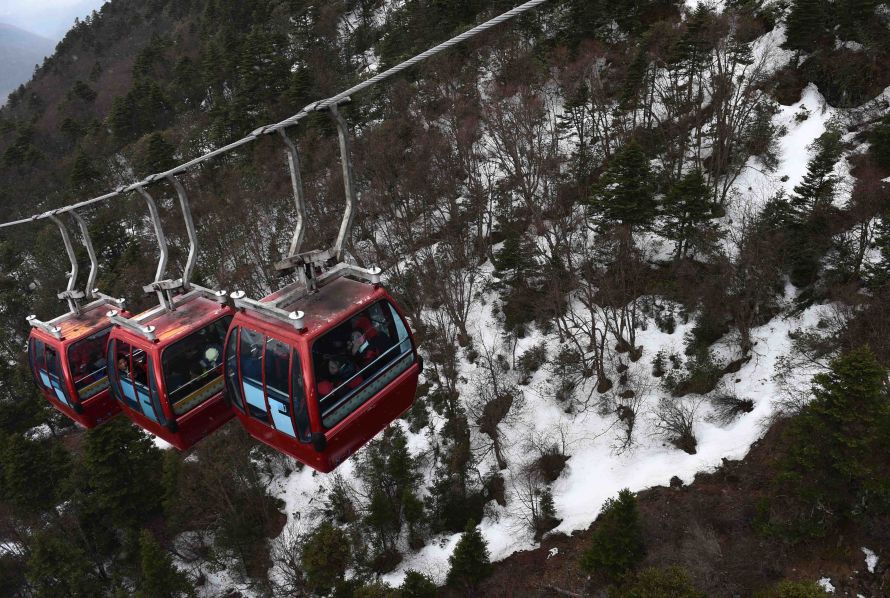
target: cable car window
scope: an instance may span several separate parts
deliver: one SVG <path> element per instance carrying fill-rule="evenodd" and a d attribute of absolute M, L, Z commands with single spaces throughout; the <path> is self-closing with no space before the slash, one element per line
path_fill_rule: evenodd
<path fill-rule="evenodd" d="M 311 438 L 311 434 L 310 423 L 306 398 L 304 378 L 300 361 L 299 355 L 295 349 L 293 352 L 291 389 L 294 408 L 294 417 L 296 424 L 298 437 L 301 442 L 310 442 Z"/>
<path fill-rule="evenodd" d="M 265 376 L 266 394 L 274 426 L 279 431 L 290 436 L 295 437 L 294 423 L 291 417 L 291 409 L 289 387 L 289 380 L 290 346 L 275 339 L 268 338 L 266 343 L 265 360 Z"/>
<path fill-rule="evenodd" d="M 243 386 L 243 394 L 249 414 L 263 421 L 268 421 L 267 412 L 263 389 L 262 376 L 262 359 L 264 338 L 261 334 L 242 328 L 240 338 L 240 363 Z"/>
<path fill-rule="evenodd" d="M 160 400 L 157 381 L 151 366 L 151 361 L 149 358 L 148 365 L 149 376 L 148 377 L 151 403 L 155 413 L 157 423 L 166 424 L 167 420 Z"/>
<path fill-rule="evenodd" d="M 122 341 L 116 341 L 114 344 L 114 387 L 117 391 L 118 399 L 125 403 L 130 408 L 141 413 L 142 409 L 138 400 L 132 374 L 133 367 L 132 360 L 132 348 L 130 344 Z"/>
<path fill-rule="evenodd" d="M 243 412 L 244 408 L 240 385 L 238 381 L 237 356 L 237 346 L 239 334 L 239 328 L 235 328 L 229 335 L 229 339 L 226 349 L 226 386 L 232 402 L 239 410 Z"/>
<path fill-rule="evenodd" d="M 223 387 L 222 362 L 223 345 L 232 316 L 226 316 L 195 332 L 166 349 L 162 357 L 162 367 L 168 400 L 175 415 L 182 415 L 190 411 L 221 391 Z"/>
<path fill-rule="evenodd" d="M 153 421 L 159 424 L 160 420 L 150 397 L 149 378 L 152 371 L 151 362 L 144 350 L 134 348 L 131 359 L 132 367 L 131 371 L 132 377 L 132 386 L 135 393 L 135 396 L 144 415 Z"/>
<path fill-rule="evenodd" d="M 60 402 L 70 407 L 72 406 L 72 402 L 69 396 L 67 386 L 64 381 L 59 356 L 56 350 L 49 346 L 45 346 L 46 372 L 49 381 L 49 385 Z"/>
<path fill-rule="evenodd" d="M 323 426 L 327 429 L 331 428 L 380 391 L 413 363 L 414 357 L 407 328 L 395 309 L 387 302 L 381 301 L 354 316 L 347 322 L 330 331 L 315 342 L 312 350 L 313 362 Z"/>
<path fill-rule="evenodd" d="M 68 349 L 68 360 L 76 391 L 81 401 L 85 401 L 106 389 L 109 385 L 107 373 L 107 363 L 105 351 L 108 338 L 111 331 L 110 327 L 71 345 Z"/>
<path fill-rule="evenodd" d="M 31 339 L 29 346 L 29 350 L 32 372 L 38 385 L 45 390 L 50 390 L 49 380 L 49 376 L 46 370 L 45 345 L 42 341 L 35 339 Z"/>

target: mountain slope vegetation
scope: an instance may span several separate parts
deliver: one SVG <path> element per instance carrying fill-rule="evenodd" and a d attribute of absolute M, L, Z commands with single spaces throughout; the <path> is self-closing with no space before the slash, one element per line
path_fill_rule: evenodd
<path fill-rule="evenodd" d="M 890 367 L 890 232 L 886 218 L 890 197 L 890 7 L 883 2 L 732 1 L 718 7 L 665 0 L 601 2 L 556 0 L 355 98 L 343 109 L 353 131 L 359 205 L 349 259 L 385 268 L 385 282 L 405 307 L 427 365 L 414 408 L 330 476 L 320 476 L 255 443 L 233 422 L 184 455 L 162 448 L 125 420 L 83 433 L 52 411 L 31 384 L 24 347 L 27 315 L 56 316 L 69 265 L 54 225 L 43 220 L 2 231 L 0 252 L 0 589 L 10 596 L 332 595 L 365 596 L 497 593 L 504 557 L 588 527 L 605 508 L 588 547 L 571 546 L 570 574 L 547 579 L 567 591 L 629 595 L 816 595 L 817 567 L 742 575 L 696 565 L 759 543 L 778 559 L 812 542 L 822 547 L 864 538 L 882 561 L 890 558 L 887 530 L 886 368 Z M 0 218 L 14 219 L 104 193 L 179 164 L 288 116 L 516 4 L 508 0 L 148 0 L 113 0 L 74 27 L 0 113 Z M 183 174 L 202 241 L 196 283 L 262 296 L 283 284 L 272 266 L 283 255 L 295 224 L 283 143 L 271 135 Z M 703 561 L 658 530 L 651 506 L 636 506 L 633 490 L 686 481 L 743 455 L 779 419 L 769 438 L 776 459 L 755 458 L 743 509 L 700 519 L 709 554 Z M 155 275 L 157 247 L 140 198 L 121 196 L 84 211 L 99 254 L 101 291 L 128 299 L 131 312 L 152 304 L 140 288 Z M 334 236 L 344 201 L 335 129 L 326 114 L 316 114 L 288 132 L 300 147 L 310 220 L 306 246 L 321 246 Z M 171 273 L 182 267 L 189 245 L 171 186 L 152 184 L 171 242 Z M 616 562 L 604 547 L 629 546 L 619 571 L 601 571 L 598 564 Z"/>

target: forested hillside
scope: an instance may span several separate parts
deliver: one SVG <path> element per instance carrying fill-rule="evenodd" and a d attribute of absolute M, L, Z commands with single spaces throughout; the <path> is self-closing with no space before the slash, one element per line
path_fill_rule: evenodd
<path fill-rule="evenodd" d="M 254 441 L 234 421 L 182 455 L 121 418 L 86 433 L 52 410 L 33 385 L 26 356 L 27 315 L 58 316 L 69 265 L 56 226 L 44 220 L 0 231 L 0 593 L 13 596 L 430 596 L 434 595 L 817 596 L 833 584 L 840 595 L 885 595 L 890 559 L 890 219 L 890 4 L 876 0 L 735 0 L 714 4 L 662 0 L 556 0 L 352 99 L 343 111 L 352 129 L 359 203 L 349 260 L 383 268 L 385 283 L 405 309 L 427 365 L 412 409 L 332 474 L 322 476 Z M 112 0 L 75 27 L 0 112 L 0 219 L 6 221 L 96 196 L 189 160 L 299 111 L 519 3 L 513 0 Z M 278 136 L 268 136 L 183 174 L 202 244 L 195 282 L 262 297 L 284 284 L 273 266 L 286 252 L 296 221 L 284 145 Z M 154 277 L 158 249 L 144 203 L 133 193 L 84 210 L 101 264 L 97 285 L 105 294 L 126 297 L 133 313 L 154 303 L 141 289 Z M 344 203 L 336 129 L 325 115 L 314 115 L 289 131 L 300 149 L 310 222 L 305 247 L 324 247 L 334 237 Z M 152 184 L 171 245 L 171 273 L 182 269 L 189 244 L 171 185 Z"/>

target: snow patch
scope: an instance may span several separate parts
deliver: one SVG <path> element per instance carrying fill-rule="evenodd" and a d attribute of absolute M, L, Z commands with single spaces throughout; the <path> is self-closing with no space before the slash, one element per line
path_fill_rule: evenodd
<path fill-rule="evenodd" d="M 830 578 L 824 577 L 817 581 L 817 585 L 821 587 L 825 591 L 829 593 L 835 593 L 835 588 L 832 584 Z"/>
<path fill-rule="evenodd" d="M 877 565 L 879 559 L 875 552 L 866 547 L 862 547 L 861 549 L 865 555 L 865 560 L 867 568 L 870 573 L 875 573 L 875 569 Z"/>

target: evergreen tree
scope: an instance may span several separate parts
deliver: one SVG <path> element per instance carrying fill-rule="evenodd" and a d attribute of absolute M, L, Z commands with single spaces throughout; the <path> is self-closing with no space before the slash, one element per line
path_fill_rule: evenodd
<path fill-rule="evenodd" d="M 56 598 L 62 596 L 81 597 L 100 596 L 104 595 L 103 589 L 105 585 L 100 580 L 93 565 L 82 548 L 60 529 L 50 528 L 36 535 L 27 564 L 26 576 L 33 589 L 35 595 L 39 598 Z"/>
<path fill-rule="evenodd" d="M 830 8 L 825 0 L 795 0 L 792 5 L 786 21 L 786 38 L 785 47 L 805 51 L 812 51 L 828 37 L 830 38 L 829 28 L 831 25 Z"/>
<path fill-rule="evenodd" d="M 593 533 L 590 546 L 582 557 L 581 565 L 586 571 L 600 575 L 607 579 L 620 580 L 630 572 L 642 561 L 646 552 L 637 506 L 636 497 L 626 488 L 619 493 L 617 499 L 610 499 L 606 501 Z"/>
<path fill-rule="evenodd" d="M 801 218 L 805 218 L 818 208 L 830 205 L 834 197 L 838 180 L 834 173 L 834 168 L 842 153 L 841 132 L 835 128 L 830 128 L 813 143 L 814 156 L 808 163 L 807 172 L 800 184 L 794 187 L 794 195 L 792 202 Z"/>
<path fill-rule="evenodd" d="M 364 521 L 373 532 L 379 555 L 390 564 L 403 524 L 409 523 L 415 533 L 423 513 L 423 504 L 416 495 L 421 477 L 416 462 L 408 450 L 406 437 L 400 426 L 394 424 L 385 431 L 383 437 L 370 443 L 363 452 L 363 457 L 357 466 L 356 473 L 367 489 L 371 498 Z"/>
<path fill-rule="evenodd" d="M 0 464 L 1 483 L 0 496 L 23 513 L 36 514 L 47 511 L 55 507 L 62 495 L 63 484 L 70 472 L 70 464 L 68 456 L 63 448 L 54 443 L 39 442 L 30 440 L 18 435 L 12 435 L 3 443 Z"/>
<path fill-rule="evenodd" d="M 141 578 L 138 585 L 137 598 L 177 598 L 183 596 L 194 596 L 195 592 L 186 574 L 180 571 L 173 565 L 171 557 L 157 542 L 150 531 L 143 529 L 139 538 Z"/>
<path fill-rule="evenodd" d="M 451 586 L 471 592 L 487 577 L 491 574 L 492 569 L 487 544 L 481 533 L 473 521 L 469 520 L 463 533 L 455 548 L 454 552 L 449 558 L 450 568 L 447 577 L 446 583 Z"/>
<path fill-rule="evenodd" d="M 96 514 L 116 525 L 125 528 L 142 523 L 148 516 L 158 512 L 162 496 L 160 492 L 162 467 L 161 453 L 140 429 L 126 421 L 118 418 L 86 433 L 84 447 L 83 466 L 87 491 L 91 495 L 90 502 Z"/>
<path fill-rule="evenodd" d="M 886 168 L 890 168 L 890 115 L 883 118 L 875 127 L 869 136 L 869 140 L 871 145 L 870 150 L 871 154 L 877 163 Z"/>
<path fill-rule="evenodd" d="M 69 184 L 72 190 L 76 192 L 87 192 L 96 187 L 100 177 L 100 174 L 92 164 L 90 157 L 81 149 L 79 149 L 74 159 L 69 178 Z"/>
<path fill-rule="evenodd" d="M 651 181 L 651 174 L 649 161 L 639 144 L 630 140 L 617 154 L 609 164 L 599 183 L 596 185 L 590 198 L 590 203 L 598 220 L 599 227 L 604 229 L 620 224 L 632 230 L 645 229 L 651 225 L 656 213 L 656 203 Z"/>
<path fill-rule="evenodd" d="M 402 598 L 435 598 L 437 594 L 437 587 L 431 578 L 423 574 L 413 570 L 406 571 L 405 578 L 400 588 Z"/>
<path fill-rule="evenodd" d="M 165 138 L 163 134 L 159 133 L 153 133 L 146 140 L 139 158 L 137 166 L 141 176 L 146 176 L 157 173 L 163 172 L 172 168 L 176 165 L 174 158 L 174 148 Z"/>
<path fill-rule="evenodd" d="M 334 588 L 343 577 L 349 563 L 350 555 L 350 548 L 349 539 L 343 531 L 325 520 L 306 540 L 302 551 L 301 562 L 306 578 L 307 586 L 313 591 L 320 594 L 325 594 Z"/>
<path fill-rule="evenodd" d="M 829 371 L 814 376 L 813 401 L 791 424 L 789 435 L 791 440 L 789 453 L 780 482 L 785 489 L 791 488 L 800 504 L 801 532 L 824 533 L 831 524 L 872 512 L 887 512 L 890 508 L 890 468 L 885 457 L 890 449 L 890 401 L 887 390 L 887 372 L 868 348 L 860 348 L 845 354 L 833 362 Z"/>
<path fill-rule="evenodd" d="M 664 217 L 663 236 L 675 242 L 677 260 L 687 257 L 689 249 L 703 247 L 709 240 L 713 241 L 717 234 L 716 225 L 708 224 L 713 216 L 713 206 L 711 202 L 711 193 L 700 170 L 694 169 L 673 186 L 664 197 L 662 210 Z"/>

